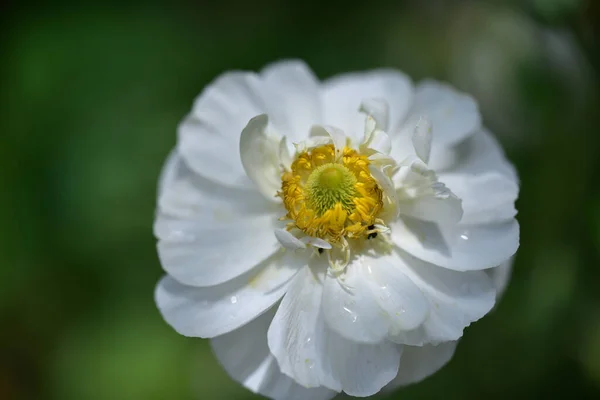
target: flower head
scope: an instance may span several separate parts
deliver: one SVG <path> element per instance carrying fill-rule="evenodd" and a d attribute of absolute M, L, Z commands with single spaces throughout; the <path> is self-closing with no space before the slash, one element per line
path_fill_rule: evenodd
<path fill-rule="evenodd" d="M 401 72 L 384 70 L 344 75 L 319 83 L 307 66 L 296 60 L 270 65 L 259 74 L 240 72 L 223 74 L 203 91 L 180 127 L 177 147 L 169 158 L 161 177 L 155 229 L 161 262 L 168 275 L 157 285 L 156 301 L 166 321 L 182 335 L 211 338 L 215 354 L 230 375 L 251 390 L 273 399 L 330 399 L 341 391 L 353 396 L 369 396 L 385 388 L 416 382 L 435 372 L 450 359 L 465 327 L 493 309 L 499 286 L 504 286 L 511 257 L 518 248 L 519 232 L 514 205 L 518 192 L 517 176 L 490 133 L 483 129 L 475 100 L 445 85 L 430 81 L 415 85 Z"/>

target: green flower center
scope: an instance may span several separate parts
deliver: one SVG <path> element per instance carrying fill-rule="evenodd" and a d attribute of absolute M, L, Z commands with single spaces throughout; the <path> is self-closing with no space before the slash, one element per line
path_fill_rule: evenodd
<path fill-rule="evenodd" d="M 334 163 L 329 163 L 320 166 L 313 170 L 308 179 L 306 185 L 307 191 L 309 195 L 309 203 L 319 216 L 329 209 L 333 209 L 336 204 L 340 203 L 343 209 L 350 213 L 354 210 L 355 206 L 353 200 L 357 194 L 355 187 L 357 180 L 353 173 L 343 165 Z"/>

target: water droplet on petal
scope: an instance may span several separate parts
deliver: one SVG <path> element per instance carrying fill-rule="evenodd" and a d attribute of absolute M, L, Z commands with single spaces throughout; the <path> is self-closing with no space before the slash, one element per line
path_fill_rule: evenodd
<path fill-rule="evenodd" d="M 469 240 L 469 237 L 467 232 L 465 232 L 461 234 L 460 237 L 462 239 L 466 241 L 467 240 Z"/>
<path fill-rule="evenodd" d="M 230 301 L 232 304 L 236 304 L 238 299 L 237 298 L 236 296 L 231 296 Z"/>
<path fill-rule="evenodd" d="M 342 308 L 350 315 L 352 322 L 356 322 L 358 319 L 358 317 L 356 313 L 349 308 L 345 306 Z"/>
<path fill-rule="evenodd" d="M 307 345 L 308 344 L 312 341 L 312 340 L 313 339 L 309 336 L 310 337 L 307 337 L 305 341 Z"/>

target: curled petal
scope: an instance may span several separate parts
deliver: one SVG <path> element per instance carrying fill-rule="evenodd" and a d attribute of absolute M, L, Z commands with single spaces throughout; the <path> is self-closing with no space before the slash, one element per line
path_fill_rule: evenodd
<path fill-rule="evenodd" d="M 242 131 L 240 139 L 239 148 L 242 163 L 247 175 L 254 183 L 260 192 L 268 199 L 274 201 L 279 201 L 276 196 L 277 192 L 280 187 L 280 164 L 278 155 L 279 151 L 278 143 L 274 139 L 267 136 L 265 131 L 268 123 L 268 119 L 266 115 L 262 114 L 251 119 Z"/>

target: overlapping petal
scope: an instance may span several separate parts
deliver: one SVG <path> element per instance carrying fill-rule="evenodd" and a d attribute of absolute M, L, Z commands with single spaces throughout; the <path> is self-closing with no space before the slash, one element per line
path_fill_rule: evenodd
<path fill-rule="evenodd" d="M 496 293 L 495 288 L 488 274 L 484 271 L 468 271 L 462 272 L 449 270 L 427 263 L 396 248 L 395 256 L 399 266 L 405 275 L 409 277 L 422 291 L 428 302 L 429 312 L 426 319 L 418 328 L 408 331 L 400 331 L 391 339 L 398 343 L 419 346 L 430 343 L 436 344 L 448 341 L 458 340 L 462 335 L 464 328 L 485 315 L 492 309 L 495 303 Z"/>
<path fill-rule="evenodd" d="M 405 251 L 422 260 L 442 267 L 460 271 L 479 270 L 496 267 L 513 255 L 519 247 L 519 226 L 516 220 L 499 223 L 485 225 L 463 226 L 459 225 L 445 229 L 434 223 L 406 217 L 402 217 L 392 224 L 391 236 L 395 243 Z"/>
<path fill-rule="evenodd" d="M 271 120 L 271 126 L 276 134 L 289 136 L 296 141 L 305 136 L 310 125 L 321 121 L 321 101 L 316 79 L 310 70 L 301 61 L 289 61 L 270 65 L 260 74 L 242 71 L 226 73 L 220 76 L 206 87 L 196 100 L 191 112 L 182 123 L 179 128 L 178 150 L 190 167 L 199 174 L 205 177 L 230 186 L 243 186 L 246 182 L 244 170 L 238 154 L 235 151 L 239 142 L 240 134 L 251 118 L 261 114 L 267 114 Z"/>
<path fill-rule="evenodd" d="M 400 387 L 419 382 L 438 371 L 450 361 L 456 349 L 457 342 L 451 341 L 435 345 L 413 346 L 405 346 L 400 365 L 397 377 L 386 386 L 385 391 L 392 391 Z"/>
<path fill-rule="evenodd" d="M 275 400 L 328 400 L 336 396 L 337 392 L 324 388 L 306 388 L 300 385 L 288 376 L 282 373 L 274 356 L 270 353 L 267 343 L 267 331 L 275 313 L 275 309 L 271 309 L 251 322 L 227 334 L 214 338 L 211 342 L 214 353 L 221 364 L 232 378 L 239 382 L 251 391 Z"/>
<path fill-rule="evenodd" d="M 264 197 L 253 188 L 242 189 L 223 186 L 204 178 L 188 168 L 178 154 L 174 153 L 163 173 L 154 230 L 158 241 L 158 250 L 163 268 L 182 283 L 197 286 L 209 286 L 219 284 L 242 274 L 267 258 L 277 250 L 279 244 L 272 233 L 277 219 L 272 205 L 265 201 Z"/>
<path fill-rule="evenodd" d="M 295 277 L 280 305 L 268 331 L 268 342 L 270 350 L 276 358 L 283 373 L 291 377 L 305 387 L 315 387 L 324 386 L 336 391 L 343 391 L 350 395 L 363 397 L 375 394 L 397 374 L 402 347 L 387 341 L 383 341 L 373 344 L 356 342 L 342 337 L 330 329 L 324 320 L 321 310 L 322 282 L 324 275 L 313 268 L 306 268 Z"/>
<path fill-rule="evenodd" d="M 390 131 L 394 131 L 396 127 L 405 117 L 412 103 L 413 97 L 413 87 L 410 78 L 398 71 L 390 70 L 376 70 L 370 72 L 345 74 L 324 81 L 322 91 L 325 123 L 341 128 L 348 135 L 356 139 L 361 138 L 364 126 L 365 115 L 357 113 L 364 99 L 381 99 L 388 103 L 388 120 L 386 124 Z"/>
<path fill-rule="evenodd" d="M 283 296 L 291 279 L 306 263 L 305 258 L 289 252 L 284 255 L 278 254 L 265 261 L 250 271 L 228 282 L 214 286 L 201 288 L 185 285 L 168 276 L 162 279 L 157 286 L 155 294 L 155 300 L 165 320 L 179 333 L 188 336 L 210 338 L 227 333 L 246 324 L 267 310 Z"/>

